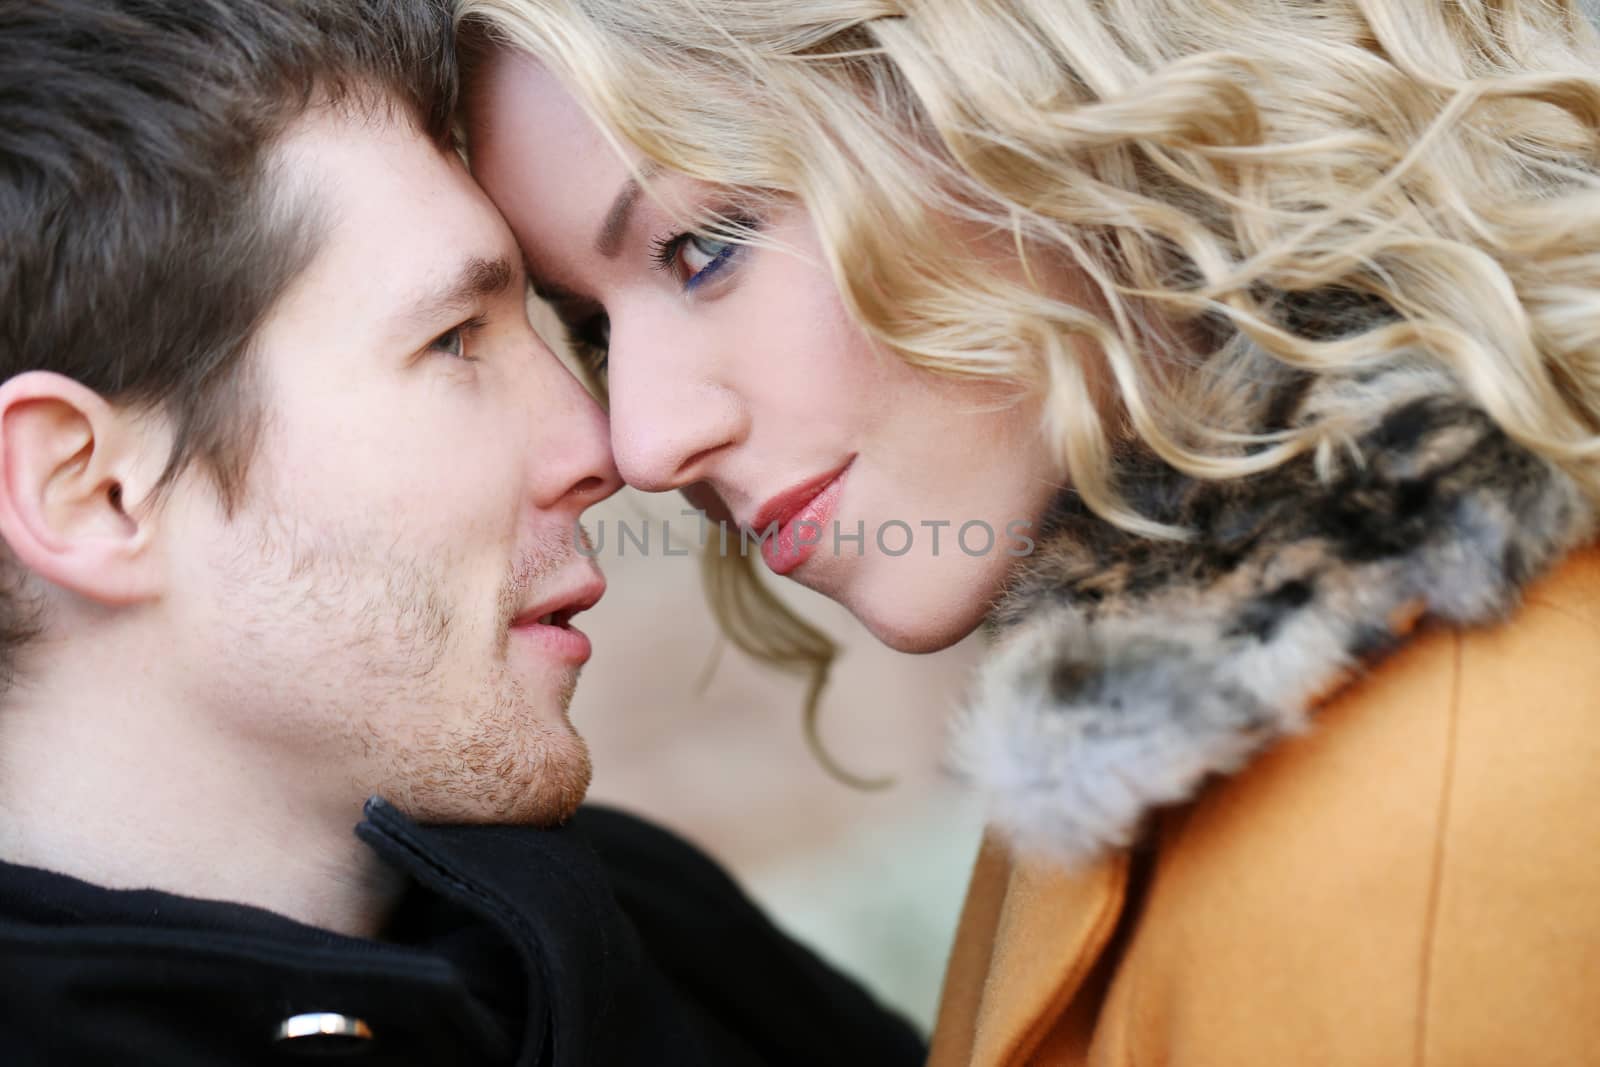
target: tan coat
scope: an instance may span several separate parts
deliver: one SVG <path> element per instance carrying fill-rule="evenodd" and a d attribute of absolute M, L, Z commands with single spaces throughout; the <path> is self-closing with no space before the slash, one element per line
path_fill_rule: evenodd
<path fill-rule="evenodd" d="M 1158 817 L 1140 850 L 1118 850 L 1071 876 L 1049 860 L 1016 858 L 995 834 L 986 839 L 975 871 L 946 981 L 930 1062 L 935 1067 L 1038 1064 L 1164 1067 L 1570 1067 L 1600 1063 L 1600 551 L 1587 548 L 1532 585 L 1510 621 L 1478 628 L 1432 624 L 1314 714 L 1308 731 L 1277 743 L 1233 777 L 1211 780 L 1193 801 Z"/>

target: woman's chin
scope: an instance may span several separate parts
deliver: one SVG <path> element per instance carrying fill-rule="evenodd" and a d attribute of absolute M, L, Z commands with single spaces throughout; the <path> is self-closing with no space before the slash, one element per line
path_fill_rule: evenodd
<path fill-rule="evenodd" d="M 866 566 L 854 569 L 832 589 L 820 582 L 812 588 L 843 606 L 881 643 L 901 653 L 922 654 L 940 651 L 959 643 L 980 627 L 1005 583 L 1014 561 L 1007 558 L 869 559 Z"/>
<path fill-rule="evenodd" d="M 957 644 L 980 626 L 984 618 L 986 602 L 976 599 L 971 604 L 951 602 L 948 597 L 911 597 L 890 604 L 879 600 L 866 605 L 849 604 L 845 605 L 877 640 L 895 651 L 910 654 L 924 654 L 937 652 Z"/>

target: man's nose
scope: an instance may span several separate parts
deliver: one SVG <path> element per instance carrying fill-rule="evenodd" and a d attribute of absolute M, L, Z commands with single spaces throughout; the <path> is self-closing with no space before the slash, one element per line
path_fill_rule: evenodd
<path fill-rule="evenodd" d="M 711 474 L 719 457 L 746 436 L 746 415 L 737 394 L 710 374 L 708 365 L 693 352 L 674 353 L 657 349 L 630 352 L 618 347 L 627 341 L 613 322 L 611 370 L 608 386 L 611 445 L 617 469 L 626 483 L 646 492 L 664 492 L 704 480 Z"/>
<path fill-rule="evenodd" d="M 618 491 L 623 483 L 611 453 L 607 420 L 598 403 L 551 351 L 540 344 L 538 358 L 544 372 L 533 376 L 529 416 L 535 429 L 533 447 L 534 505 L 541 510 L 569 510 L 574 516 Z"/>

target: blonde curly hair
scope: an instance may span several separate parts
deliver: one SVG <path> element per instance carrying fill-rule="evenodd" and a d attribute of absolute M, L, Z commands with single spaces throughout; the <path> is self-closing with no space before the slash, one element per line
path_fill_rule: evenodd
<path fill-rule="evenodd" d="M 623 0 L 457 0 L 469 81 L 473 55 L 500 46 L 530 54 L 565 81 L 602 126 L 670 170 L 755 195 L 794 199 L 810 213 L 845 306 L 865 330 L 911 363 L 940 373 L 1005 380 L 1044 399 L 1047 439 L 1077 493 L 1105 520 L 1154 537 L 1184 536 L 1128 509 L 1117 490 L 1117 440 L 1129 434 L 1194 478 L 1234 478 L 1343 446 L 1340 426 L 1317 424 L 1263 435 L 1241 421 L 1236 399 L 1268 361 L 1320 375 L 1350 374 L 1399 360 L 1434 361 L 1510 436 L 1600 494 L 1600 37 L 1578 0 Z M 771 600 L 716 577 L 714 604 L 731 638 L 752 653 L 824 676 L 833 644 Z M 1009 239 L 1024 269 L 1004 278 L 982 259 L 951 254 L 949 220 Z M 1043 280 L 1066 266 L 1084 277 L 1091 299 L 1070 301 Z M 1116 404 L 1095 403 L 1095 373 L 1113 383 Z"/>

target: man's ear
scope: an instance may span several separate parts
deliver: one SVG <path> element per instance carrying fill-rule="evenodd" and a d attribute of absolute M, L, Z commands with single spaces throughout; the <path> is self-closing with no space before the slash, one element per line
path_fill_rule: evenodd
<path fill-rule="evenodd" d="M 153 488 L 160 464 L 151 472 L 150 439 L 156 420 L 139 420 L 131 413 L 113 407 L 92 390 L 62 375 L 32 370 L 0 383 L 0 535 L 23 566 L 55 585 L 104 604 L 131 604 L 154 597 L 160 586 L 159 560 L 151 548 L 154 517 L 138 506 Z"/>

